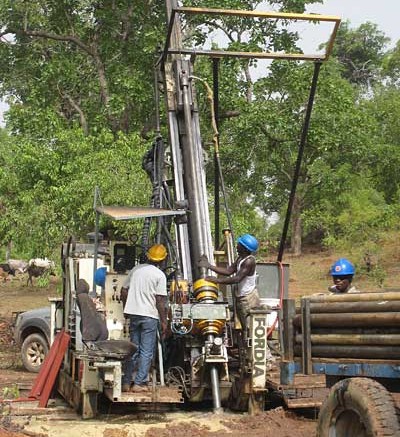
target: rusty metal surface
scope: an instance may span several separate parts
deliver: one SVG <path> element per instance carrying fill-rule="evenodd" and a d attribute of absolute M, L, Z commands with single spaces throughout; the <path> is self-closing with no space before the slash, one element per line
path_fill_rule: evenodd
<path fill-rule="evenodd" d="M 317 302 L 321 303 L 324 302 L 347 302 L 370 301 L 380 301 L 395 300 L 395 301 L 400 299 L 400 295 L 399 291 L 389 291 L 385 292 L 373 292 L 337 294 L 322 294 L 314 295 L 307 297 L 312 303 Z"/>
<path fill-rule="evenodd" d="M 311 327 L 334 328 L 340 328 L 353 327 L 357 328 L 380 327 L 398 327 L 400 323 L 400 312 L 388 312 L 384 313 L 340 313 L 342 314 L 327 313 L 311 314 L 310 318 L 311 320 Z M 302 323 L 302 319 L 299 313 L 294 317 L 293 322 L 295 326 L 300 327 Z"/>
<path fill-rule="evenodd" d="M 137 393 L 133 392 L 123 392 L 120 398 L 116 399 L 112 397 L 113 391 L 111 388 L 106 388 L 104 391 L 105 395 L 113 402 L 120 403 L 120 402 L 131 403 L 183 403 L 184 401 L 182 393 L 182 389 L 179 387 L 166 387 L 156 386 L 154 387 L 150 387 L 148 392 L 141 392 Z"/>
<path fill-rule="evenodd" d="M 313 374 L 312 375 L 296 374 L 294 378 L 293 384 L 287 385 L 281 384 L 280 379 L 280 372 L 274 372 L 268 376 L 266 383 L 268 387 L 278 390 L 282 390 L 291 388 L 296 389 L 322 388 L 326 387 L 325 375 L 321 375 Z"/>
<path fill-rule="evenodd" d="M 280 392 L 285 403 L 288 408 L 305 408 L 320 407 L 328 394 L 329 390 L 326 386 L 326 382 L 325 375 L 311 374 L 313 375 L 297 374 L 295 375 L 293 384 L 289 384 L 285 385 L 280 383 L 280 373 L 277 371 L 270 374 L 266 382 L 267 387 L 275 391 Z"/>
<path fill-rule="evenodd" d="M 110 217 L 115 220 L 127 220 L 150 217 L 158 217 L 176 215 L 181 215 L 185 214 L 185 210 L 171 210 L 158 208 L 144 207 L 136 207 L 114 206 L 103 206 L 101 207 L 96 207 L 96 211 L 101 214 L 106 215 Z"/>
<path fill-rule="evenodd" d="M 75 410 L 79 410 L 80 403 L 81 393 L 79 384 L 74 382 L 69 374 L 62 369 L 59 373 L 57 390 L 62 396 Z"/>
<path fill-rule="evenodd" d="M 284 397 L 284 401 L 287 407 L 291 409 L 300 408 L 310 408 L 314 407 L 318 408 L 321 407 L 329 391 L 330 390 L 326 389 L 326 393 L 317 397 L 305 398 L 288 398 Z"/>
<path fill-rule="evenodd" d="M 394 393 L 392 392 L 391 394 L 394 401 L 397 409 L 400 409 L 400 393 Z"/>
<path fill-rule="evenodd" d="M 366 364 L 385 364 L 389 365 L 398 366 L 400 365 L 400 360 L 390 359 L 366 359 L 362 361 L 362 362 Z M 336 363 L 339 361 L 335 358 L 323 358 L 313 357 L 313 363 Z M 344 364 L 356 364 L 360 363 L 360 360 L 355 358 L 342 358 L 340 362 Z"/>
<path fill-rule="evenodd" d="M 336 358 L 340 360 L 344 358 L 363 359 L 395 359 L 400 360 L 400 346 L 381 346 L 359 345 L 316 345 L 311 347 L 312 356 L 313 358 L 317 357 L 324 358 Z M 301 346 L 295 346 L 295 356 L 301 356 L 302 352 Z"/>
<path fill-rule="evenodd" d="M 378 345 L 391 345 L 396 346 L 400 344 L 400 334 L 343 334 L 340 333 L 336 334 L 311 334 L 311 345 L 367 345 L 371 346 Z M 300 344 L 303 340 L 302 334 L 296 334 L 296 343 Z"/>
<path fill-rule="evenodd" d="M 33 401 L 31 402 L 26 402 L 14 403 L 10 402 L 7 406 L 9 416 L 46 416 L 46 420 L 74 420 L 79 418 L 78 414 L 69 407 L 67 406 L 62 406 L 58 405 L 56 408 L 48 407 L 39 407 L 39 401 Z"/>
<path fill-rule="evenodd" d="M 400 292 L 398 300 L 386 300 L 368 301 L 346 302 L 333 302 L 311 303 L 310 308 L 311 313 L 340 313 L 383 312 L 395 312 L 400 311 Z"/>

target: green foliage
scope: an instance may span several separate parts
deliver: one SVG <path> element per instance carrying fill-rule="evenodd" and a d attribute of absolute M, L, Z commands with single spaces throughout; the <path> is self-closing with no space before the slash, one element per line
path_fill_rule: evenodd
<path fill-rule="evenodd" d="M 94 228 L 93 196 L 95 186 L 99 186 L 102 192 L 103 202 L 107 204 L 148 204 L 149 188 L 146 180 L 141 175 L 141 158 L 145 150 L 145 145 L 137 136 L 120 134 L 117 138 L 105 130 L 96 137 L 85 137 L 80 129 L 75 130 L 62 130 L 55 132 L 54 140 L 50 145 L 43 141 L 34 144 L 22 136 L 7 144 L 7 165 L 10 178 L 14 183 L 10 186 L 10 180 L 2 180 L 0 192 L 4 193 L 0 197 L 6 213 L 0 217 L 1 235 L 3 242 L 12 240 L 17 246 L 22 245 L 29 250 L 32 256 L 47 256 L 53 247 L 71 234 L 82 236 Z"/>
<path fill-rule="evenodd" d="M 45 274 L 41 276 L 37 279 L 37 286 L 40 288 L 46 288 L 48 287 L 50 282 L 50 278 L 49 274 Z"/>
<path fill-rule="evenodd" d="M 15 385 L 8 387 L 8 386 L 3 388 L 2 391 L 2 398 L 5 399 L 17 399 L 19 396 L 19 389 L 17 385 L 15 383 Z"/>
<path fill-rule="evenodd" d="M 255 101 L 241 106 L 240 116 L 223 124 L 221 143 L 221 157 L 228 184 L 237 192 L 241 190 L 246 192 L 253 205 L 259 206 L 267 216 L 274 212 L 280 213 L 285 210 L 292 181 L 293 170 L 297 157 L 298 144 L 304 116 L 304 106 L 307 101 L 313 66 L 303 63 L 274 62 L 271 67 L 271 76 L 259 79 L 255 84 Z M 304 165 L 301 172 L 297 191 L 299 204 L 307 221 L 306 225 L 308 232 L 315 226 L 321 227 L 321 221 L 313 222 L 308 218 L 323 209 L 325 200 L 330 203 L 337 192 L 345 191 L 352 168 L 357 172 L 372 161 L 373 154 L 371 148 L 371 130 L 374 126 L 369 115 L 357 101 L 358 95 L 347 81 L 341 78 L 337 63 L 333 61 L 322 68 L 308 140 L 304 153 Z M 241 177 L 237 178 L 237 169 L 240 169 Z"/>
<path fill-rule="evenodd" d="M 58 244 L 69 235 L 83 236 L 94 228 L 93 195 L 95 186 L 100 186 L 104 204 L 147 205 L 151 188 L 141 167 L 142 156 L 148 146 L 141 138 L 153 129 L 153 66 L 158 45 L 166 35 L 164 2 L 101 2 L 90 0 L 56 1 L 16 0 L 0 4 L 0 25 L 4 34 L 0 44 L 0 97 L 8 99 L 7 131 L 0 129 L 0 243 L 14 242 L 16 252 L 29 256 L 52 256 Z M 328 247 L 339 241 L 358 243 L 374 238 L 383 230 L 398 226 L 400 188 L 397 174 L 400 163 L 400 96 L 398 86 L 399 42 L 393 50 L 385 52 L 388 40 L 374 23 L 365 23 L 354 30 L 345 22 L 340 29 L 334 51 L 336 57 L 322 67 L 298 185 L 293 216 L 302 221 L 303 235 L 318 233 Z M 289 195 L 314 65 L 304 62 L 274 61 L 269 67 L 269 76 L 253 78 L 251 69 L 258 61 L 223 59 L 220 63 L 220 154 L 235 233 L 252 232 L 262 240 L 279 238 Z M 216 26 L 225 35 L 227 48 L 233 50 L 296 50 L 297 34 L 272 23 L 229 17 L 219 20 L 211 16 L 194 16 L 184 21 L 186 46 L 202 44 Z M 208 158 L 207 172 L 213 181 L 210 110 L 204 87 L 197 86 L 203 140 Z M 253 10 L 266 4 L 260 0 L 185 0 L 184 6 Z M 273 0 L 267 6 L 276 11 L 303 12 L 307 4 L 322 3 L 318 0 Z M 212 84 L 212 61 L 204 58 L 196 60 L 195 74 Z M 118 225 L 117 233 L 130 237 L 138 231 L 137 224 Z M 273 213 L 280 215 L 280 221 L 269 230 L 266 220 Z M 221 226 L 227 226 L 226 216 L 221 212 Z"/>
<path fill-rule="evenodd" d="M 341 23 L 337 36 L 333 52 L 337 57 L 343 66 L 343 76 L 348 80 L 356 84 L 367 85 L 374 81 L 379 72 L 384 56 L 384 51 L 386 46 L 390 40 L 383 32 L 379 30 L 376 24 L 369 22 L 364 23 L 355 29 L 350 29 L 350 23 L 347 21 Z"/>
<path fill-rule="evenodd" d="M 374 164 L 370 169 L 374 178 L 374 183 L 378 190 L 384 193 L 385 198 L 388 203 L 398 203 L 399 196 L 400 182 L 398 176 L 398 171 L 400 164 L 400 127 L 398 122 L 400 115 L 400 89 L 392 85 L 380 85 L 375 88 L 374 98 L 365 103 L 365 111 L 369 113 L 375 120 L 377 126 L 375 133 L 376 142 L 373 150 L 374 158 L 373 160 Z"/>
<path fill-rule="evenodd" d="M 364 243 L 360 248 L 361 253 L 359 262 L 357 264 L 357 277 L 366 277 L 379 287 L 383 287 L 387 274 L 381 263 L 382 255 L 382 238 L 377 238 L 374 240 L 370 240 Z"/>
<path fill-rule="evenodd" d="M 152 112 L 152 93 L 153 76 L 152 69 L 157 45 L 165 33 L 162 16 L 164 9 L 162 2 L 143 2 L 134 6 L 127 0 L 104 4 L 96 1 L 78 0 L 72 2 L 15 0 L 10 4 L 4 1 L 0 8 L 0 26 L 4 36 L 0 48 L 3 62 L 0 68 L 1 85 L 0 94 L 8 99 L 12 107 L 8 117 L 8 127 L 14 132 L 45 135 L 44 131 L 56 124 L 68 128 L 79 125 L 86 134 L 95 134 L 105 128 L 115 131 L 130 132 L 141 128 Z"/>
<path fill-rule="evenodd" d="M 392 83 L 398 85 L 400 76 L 400 41 L 398 41 L 395 47 L 387 52 L 386 52 L 382 61 L 382 68 L 384 76 L 391 78 Z"/>
<path fill-rule="evenodd" d="M 378 287 L 383 288 L 385 280 L 387 276 L 386 272 L 382 266 L 378 265 L 379 266 L 374 267 L 368 275 L 374 282 Z"/>
<path fill-rule="evenodd" d="M 237 17 L 229 16 L 219 17 L 207 16 L 205 13 L 200 15 L 191 17 L 189 22 L 190 30 L 189 34 L 194 44 L 203 44 L 211 33 L 217 29 L 223 33 L 228 42 L 228 48 L 232 50 L 254 51 L 281 50 L 293 49 L 297 40 L 297 34 L 289 30 L 286 23 L 281 20 L 279 27 L 276 20 L 256 20 L 246 17 Z M 206 8 L 214 8 L 244 10 L 254 10 L 259 9 L 261 5 L 264 9 L 268 6 L 270 10 L 282 12 L 295 12 L 300 13 L 304 12 L 307 4 L 322 3 L 322 0 L 278 0 L 270 1 L 268 5 L 263 0 L 187 0 L 182 3 L 187 6 Z M 249 62 L 255 64 L 255 60 Z M 248 61 L 243 62 L 245 65 Z"/>
<path fill-rule="evenodd" d="M 381 194 L 371 187 L 367 178 L 365 178 L 361 186 L 358 179 L 354 178 L 348 190 L 342 192 L 335 198 L 326 199 L 322 204 L 320 209 L 315 208 L 305 212 L 303 216 L 306 230 L 319 229 L 324 236 L 323 242 L 326 247 L 337 248 L 346 244 L 350 246 L 376 240 L 378 235 L 386 230 L 396 228 L 399 216 L 399 210 L 387 204 Z"/>

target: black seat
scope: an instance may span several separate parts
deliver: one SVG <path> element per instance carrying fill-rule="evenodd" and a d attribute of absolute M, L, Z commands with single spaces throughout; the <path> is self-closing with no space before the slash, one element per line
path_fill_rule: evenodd
<path fill-rule="evenodd" d="M 80 328 L 83 342 L 87 348 L 87 353 L 92 356 L 106 358 L 111 358 L 119 360 L 124 360 L 131 356 L 137 350 L 137 346 L 131 342 L 126 340 L 108 340 L 109 333 L 107 328 L 106 321 L 102 314 L 97 311 L 95 304 L 92 299 L 88 294 L 89 290 L 89 284 L 84 279 L 80 279 L 77 284 L 76 294 L 77 296 L 77 304 L 79 308 L 81 316 Z"/>

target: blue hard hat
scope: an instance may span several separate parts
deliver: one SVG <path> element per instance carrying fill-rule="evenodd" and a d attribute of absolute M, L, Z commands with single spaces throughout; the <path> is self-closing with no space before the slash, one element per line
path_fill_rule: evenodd
<path fill-rule="evenodd" d="M 107 268 L 105 267 L 101 267 L 96 270 L 94 277 L 95 284 L 99 286 L 104 287 L 105 283 Z"/>
<path fill-rule="evenodd" d="M 257 239 L 253 236 L 249 234 L 244 234 L 237 239 L 237 243 L 240 244 L 249 251 L 253 252 L 257 251 L 259 245 Z"/>
<path fill-rule="evenodd" d="M 331 276 L 337 276 L 354 275 L 355 273 L 355 268 L 353 264 L 348 260 L 344 258 L 339 258 L 331 267 L 331 268 L 330 272 Z"/>

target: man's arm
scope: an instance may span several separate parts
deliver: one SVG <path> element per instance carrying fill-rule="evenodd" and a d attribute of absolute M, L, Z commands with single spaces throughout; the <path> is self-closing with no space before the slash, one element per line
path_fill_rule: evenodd
<path fill-rule="evenodd" d="M 241 264 L 239 271 L 237 271 L 236 275 L 227 277 L 220 277 L 216 278 L 212 276 L 205 277 L 205 279 L 212 282 L 220 284 L 236 284 L 242 281 L 245 277 L 250 275 L 255 266 L 255 262 L 254 258 L 250 257 L 245 260 Z M 220 273 L 217 270 L 216 273 Z M 232 273 L 236 270 L 234 269 Z M 236 266 L 236 263 L 233 265 Z"/>
<path fill-rule="evenodd" d="M 125 308 L 126 303 L 128 295 L 129 285 L 130 287 L 130 282 L 132 274 L 132 270 L 130 270 L 122 285 L 120 294 L 122 303 L 123 303 L 123 307 Z"/>
<path fill-rule="evenodd" d="M 158 311 L 160 319 L 161 329 L 163 338 L 166 334 L 167 330 L 167 296 L 163 295 L 156 295 L 156 307 Z"/>
<path fill-rule="evenodd" d="M 128 288 L 122 286 L 120 294 L 122 303 L 123 303 L 123 307 L 125 308 L 126 303 L 128 295 Z"/>
<path fill-rule="evenodd" d="M 199 267 L 209 269 L 215 272 L 215 273 L 227 276 L 231 275 L 235 272 L 237 267 L 237 263 L 236 262 L 226 267 L 222 267 L 216 266 L 210 264 L 206 255 L 201 255 L 199 262 L 198 260 L 198 265 Z"/>
<path fill-rule="evenodd" d="M 227 267 L 223 267 L 210 265 L 208 268 L 214 272 L 221 275 L 228 276 L 232 275 L 236 270 L 236 263 L 231 265 L 230 265 Z"/>

